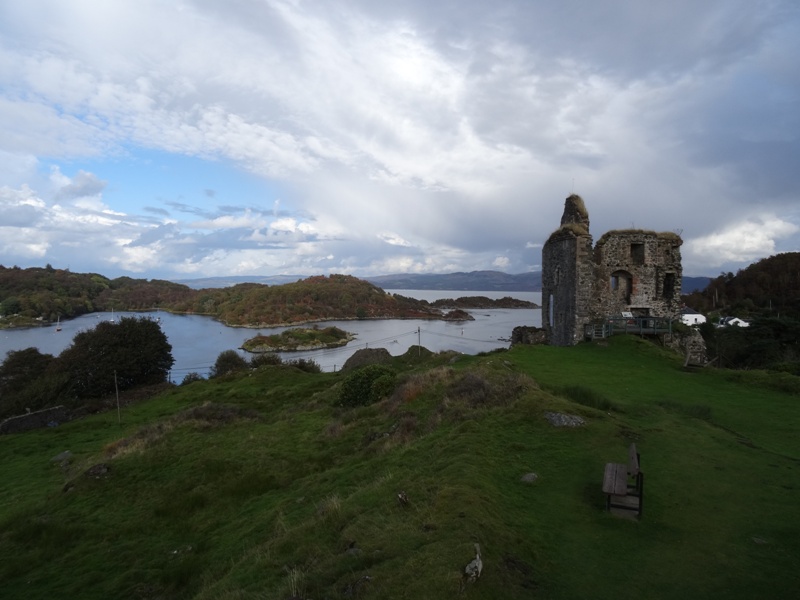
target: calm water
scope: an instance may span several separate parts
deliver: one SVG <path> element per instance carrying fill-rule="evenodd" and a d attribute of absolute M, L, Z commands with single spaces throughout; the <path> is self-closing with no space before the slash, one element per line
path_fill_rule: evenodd
<path fill-rule="evenodd" d="M 325 326 L 334 325 L 356 334 L 356 339 L 343 348 L 299 353 L 282 353 L 284 359 L 307 358 L 315 360 L 326 371 L 338 370 L 355 351 L 364 348 L 385 348 L 393 355 L 400 355 L 418 343 L 434 352 L 449 350 L 470 354 L 507 347 L 513 328 L 520 325 L 541 326 L 540 309 L 501 309 L 497 310 L 470 310 L 475 320 L 461 323 L 421 320 L 373 320 L 324 322 Z M 286 328 L 266 328 L 256 329 L 227 327 L 208 317 L 193 315 L 174 315 L 163 312 L 139 313 L 115 312 L 113 316 L 148 316 L 161 319 L 161 326 L 169 341 L 175 361 L 170 377 L 178 384 L 188 372 L 195 372 L 207 376 L 218 355 L 224 350 L 238 349 L 245 340 L 259 333 L 267 334 L 279 332 Z M 70 345 L 74 334 L 92 328 L 102 319 L 111 319 L 111 313 L 94 313 L 61 323 L 62 331 L 57 333 L 53 327 L 13 330 L 0 330 L 0 361 L 8 351 L 35 347 L 44 353 L 57 355 Z M 431 301 L 438 299 L 480 295 L 495 299 L 508 296 L 541 304 L 541 292 L 495 292 L 404 290 L 386 290 L 409 297 Z M 252 356 L 240 350 L 244 357 Z"/>

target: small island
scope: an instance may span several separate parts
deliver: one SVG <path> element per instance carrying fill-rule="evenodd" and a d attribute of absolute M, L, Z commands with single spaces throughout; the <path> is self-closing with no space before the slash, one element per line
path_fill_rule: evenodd
<path fill-rule="evenodd" d="M 253 353 L 286 352 L 303 351 L 334 348 L 343 346 L 355 338 L 354 334 L 333 326 L 324 328 L 314 327 L 288 329 L 280 333 L 266 336 L 260 334 L 245 341 L 241 347 L 242 350 Z"/>
<path fill-rule="evenodd" d="M 460 309 L 532 309 L 539 308 L 538 304 L 528 301 L 514 298 L 507 296 L 500 299 L 491 299 L 485 296 L 466 296 L 455 299 L 448 298 L 436 300 L 430 303 L 431 306 L 441 309 L 453 308 Z"/>

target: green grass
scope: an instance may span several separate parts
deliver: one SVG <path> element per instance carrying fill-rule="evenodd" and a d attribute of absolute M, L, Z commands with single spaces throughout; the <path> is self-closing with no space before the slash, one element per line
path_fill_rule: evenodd
<path fill-rule="evenodd" d="M 341 374 L 311 374 L 286 366 L 269 366 L 247 375 L 193 383 L 123 411 L 121 426 L 112 412 L 50 429 L 0 437 L 0 577 L 4 598 L 390 598 L 720 598 L 793 598 L 800 583 L 800 517 L 796 507 L 800 480 L 800 444 L 794 430 L 800 416 L 800 395 L 763 386 L 763 375 L 682 370 L 682 359 L 636 338 L 617 338 L 606 345 L 585 344 L 572 348 L 528 347 L 450 362 L 451 355 L 430 356 L 423 365 L 398 356 L 393 367 L 400 373 L 394 396 L 369 407 L 336 407 Z M 644 517 L 639 523 L 606 514 L 600 486 L 604 462 L 624 462 L 629 442 L 636 441 L 646 478 Z M 473 558 L 476 541 L 483 549 L 483 577 L 462 589 L 461 570 Z M 542 415 L 551 410 L 583 416 L 588 425 L 575 429 L 553 428 Z M 108 478 L 90 479 L 80 474 L 101 461 L 109 466 Z M 63 467 L 50 460 L 65 449 L 74 453 L 73 463 Z M 519 480 L 529 471 L 540 476 L 532 485 Z"/>

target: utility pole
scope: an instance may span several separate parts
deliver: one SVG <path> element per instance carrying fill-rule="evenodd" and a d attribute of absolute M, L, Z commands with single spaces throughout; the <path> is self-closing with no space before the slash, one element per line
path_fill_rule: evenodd
<path fill-rule="evenodd" d="M 418 325 L 418 332 L 417 330 L 418 336 L 418 357 L 421 357 L 421 329 Z"/>
<path fill-rule="evenodd" d="M 117 373 L 115 369 L 114 372 L 114 378 L 115 386 L 116 398 L 118 413 L 118 424 L 121 424 L 121 416 L 120 409 L 119 396 L 117 378 Z"/>

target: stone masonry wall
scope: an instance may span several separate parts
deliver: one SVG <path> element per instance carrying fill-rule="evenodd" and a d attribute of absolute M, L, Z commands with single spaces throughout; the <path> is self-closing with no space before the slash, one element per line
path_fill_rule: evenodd
<path fill-rule="evenodd" d="M 63 423 L 71 419 L 69 411 L 63 406 L 54 407 L 46 409 L 8 418 L 0 422 L 0 434 L 16 433 Z"/>

